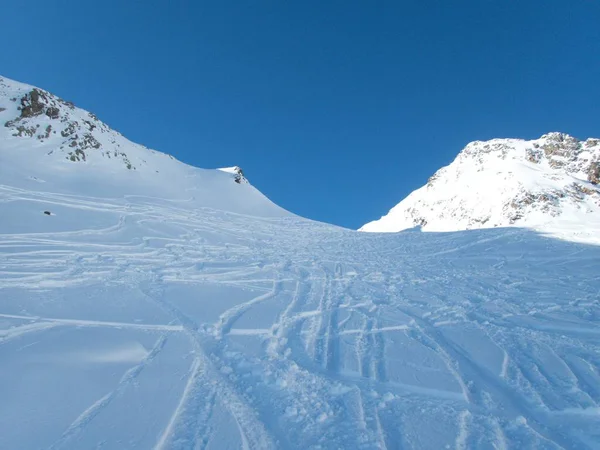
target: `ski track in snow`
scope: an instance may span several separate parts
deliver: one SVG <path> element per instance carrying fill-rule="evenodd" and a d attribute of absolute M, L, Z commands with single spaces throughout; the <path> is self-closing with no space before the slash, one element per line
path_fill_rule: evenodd
<path fill-rule="evenodd" d="M 0 314 L 0 318 L 20 319 L 38 322 L 30 325 L 37 325 L 29 330 L 34 332 L 38 329 L 44 329 L 59 325 L 68 325 L 80 327 L 104 327 L 122 329 L 134 329 L 150 331 L 183 331 L 183 327 L 176 325 L 148 324 L 100 321 L 96 321 L 76 319 L 68 319 L 28 316 L 6 314 Z M 14 336 L 10 332 L 9 337 Z"/>
<path fill-rule="evenodd" d="M 66 448 L 73 445 L 71 442 L 76 436 L 85 431 L 85 427 L 113 401 L 117 397 L 134 382 L 144 368 L 153 361 L 158 354 L 163 348 L 166 342 L 166 336 L 161 336 L 147 355 L 139 364 L 131 368 L 125 372 L 115 389 L 110 392 L 101 398 L 80 414 L 67 429 L 58 441 L 51 445 L 49 449 L 55 449 Z"/>
<path fill-rule="evenodd" d="M 209 336 L 201 331 L 197 324 L 183 312 L 165 299 L 159 282 L 155 281 L 145 292 L 149 299 L 159 305 L 181 323 L 192 344 L 196 356 L 189 380 L 170 422 L 155 448 L 197 448 L 208 439 L 206 435 L 197 433 L 197 427 L 207 426 L 202 421 L 198 421 L 198 410 L 204 409 L 209 416 L 213 406 L 206 407 L 206 400 L 216 395 L 223 402 L 239 429 L 241 442 L 244 448 L 266 449 L 275 447 L 264 425 L 256 417 L 255 413 L 241 394 L 236 391 L 234 386 L 219 373 L 215 360 L 216 354 L 207 354 L 205 347 L 210 341 Z M 219 323 L 231 324 L 241 313 L 237 308 L 232 314 L 226 315 L 226 319 L 221 318 Z M 247 308 L 269 297 L 265 295 L 240 306 L 240 308 Z M 216 337 L 220 340 L 221 334 L 217 332 Z M 276 290 L 274 282 L 273 292 Z"/>
<path fill-rule="evenodd" d="M 173 333 L 187 338 L 192 352 L 178 354 L 190 365 L 173 410 L 145 448 L 165 449 L 212 448 L 224 439 L 234 447 L 252 449 L 295 448 L 519 448 L 598 448 L 600 437 L 597 431 L 600 403 L 599 278 L 596 274 L 600 250 L 539 238 L 521 231 L 503 230 L 428 236 L 410 232 L 396 236 L 363 235 L 294 218 L 264 219 L 207 209 L 193 210 L 176 203 L 130 197 L 123 201 L 39 192 L 0 186 L 4 204 L 24 200 L 107 216 L 113 225 L 52 232 L 0 234 L 0 292 L 11 293 L 0 302 L 0 349 L 15 340 L 56 327 L 99 328 L 107 332 L 130 331 L 159 334 L 158 342 L 142 361 L 126 371 L 116 386 L 78 415 L 49 448 L 90 448 L 102 443 L 86 441 L 86 429 L 109 405 L 118 406 L 124 392 L 145 381 L 137 377 L 161 353 L 180 351 L 163 345 Z M 119 287 L 139 294 L 149 311 L 160 310 L 162 319 L 138 321 L 126 312 L 112 316 L 63 317 L 61 312 L 77 306 L 77 297 L 47 297 L 99 284 L 118 289 L 106 298 L 106 307 L 122 306 Z M 583 257 L 575 272 L 547 262 L 559 252 Z M 24 423 L 22 448 L 28 448 L 26 433 L 35 432 Z M 224 410 L 235 429 L 222 424 Z M 161 408 L 148 398 L 146 408 Z M 530 256 L 523 257 L 523 246 L 529 245 Z M 256 327 L 244 319 L 252 313 Z M 557 426 L 567 419 L 568 429 Z M 121 426 L 117 416 L 112 426 Z"/>

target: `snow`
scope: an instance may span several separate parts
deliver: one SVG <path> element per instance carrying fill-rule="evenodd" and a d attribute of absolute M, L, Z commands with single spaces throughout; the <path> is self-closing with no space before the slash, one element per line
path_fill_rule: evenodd
<path fill-rule="evenodd" d="M 529 141 L 510 139 L 497 139 L 485 142 L 474 142 L 468 145 L 450 165 L 439 170 L 426 185 L 413 192 L 380 219 L 364 225 L 359 231 L 376 232 L 395 232 L 418 226 L 424 231 L 456 231 L 460 230 L 515 226 L 529 228 L 558 238 L 582 242 L 600 244 L 600 189 L 588 181 L 588 171 L 592 161 L 600 161 L 600 141 L 593 139 L 581 142 L 567 135 L 556 133 L 550 133 L 537 140 Z"/>
<path fill-rule="evenodd" d="M 598 448 L 600 444 L 600 307 L 599 246 L 556 239 L 522 228 L 498 228 L 440 233 L 361 233 L 297 217 L 277 207 L 249 184 L 237 184 L 228 172 L 197 169 L 124 140 L 120 144 L 130 161 L 145 160 L 136 170 L 127 169 L 121 159 L 107 159 L 89 149 L 86 161 L 72 162 L 58 151 L 48 154 L 53 142 L 14 136 L 4 127 L 0 137 L 0 448 L 210 449 L 337 448 Z M 23 86 L 3 80 L 13 90 Z"/>

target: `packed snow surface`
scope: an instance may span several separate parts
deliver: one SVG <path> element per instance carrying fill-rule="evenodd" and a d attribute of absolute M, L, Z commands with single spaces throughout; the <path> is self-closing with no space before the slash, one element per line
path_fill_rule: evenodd
<path fill-rule="evenodd" d="M 58 149 L 48 154 L 56 143 L 31 136 L 17 136 L 4 126 L 0 140 L 0 449 L 242 449 L 308 448 L 333 449 L 600 448 L 600 247 L 555 239 L 514 227 L 446 233 L 422 233 L 412 230 L 394 234 L 360 233 L 296 217 L 273 204 L 248 183 L 236 183 L 230 172 L 195 169 L 122 139 L 120 149 L 137 168 L 130 170 L 121 158 L 105 158 L 100 152 L 113 151 L 108 137 L 100 148 L 86 149 L 86 160 L 74 161 Z M 0 120 L 9 120 L 16 114 L 2 97 Z M 99 137 L 117 136 L 109 129 Z"/>
<path fill-rule="evenodd" d="M 360 231 L 379 232 L 394 232 L 418 226 L 425 231 L 450 231 L 513 226 L 530 228 L 551 236 L 574 241 L 600 244 L 600 144 L 600 140 L 592 138 L 582 141 L 562 133 L 550 133 L 536 140 L 500 139 L 472 142 L 463 149 L 452 163 L 436 172 L 425 185 L 412 193 L 380 219 L 364 225 Z"/>

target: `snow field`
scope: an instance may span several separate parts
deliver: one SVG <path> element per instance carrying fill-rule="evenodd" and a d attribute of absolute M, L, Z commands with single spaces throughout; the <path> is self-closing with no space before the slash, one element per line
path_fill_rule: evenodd
<path fill-rule="evenodd" d="M 75 196 L 63 202 L 48 228 L 32 223 L 30 232 L 19 232 L 10 224 L 0 230 L 0 362 L 1 448 L 241 448 L 597 448 L 599 440 L 600 362 L 598 247 L 553 240 L 519 228 L 448 233 L 408 232 L 392 235 L 358 233 L 293 217 L 263 218 L 210 209 L 185 209 L 180 202 L 129 199 L 128 209 L 120 210 L 120 200 L 97 199 L 90 214 L 77 215 L 83 201 Z M 4 212 L 13 217 L 33 215 L 57 200 L 55 195 L 1 188 Z"/>

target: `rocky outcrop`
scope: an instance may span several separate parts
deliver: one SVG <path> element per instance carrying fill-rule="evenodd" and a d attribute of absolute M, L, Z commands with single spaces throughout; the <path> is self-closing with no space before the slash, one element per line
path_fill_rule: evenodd
<path fill-rule="evenodd" d="M 22 97 L 20 101 L 21 105 L 21 118 L 25 118 L 32 117 L 39 115 L 43 113 L 48 102 L 48 100 L 44 93 L 34 88 L 31 92 Z"/>
<path fill-rule="evenodd" d="M 598 185 L 600 182 L 600 161 L 595 161 L 590 164 L 588 171 L 588 181 L 594 185 Z"/>
<path fill-rule="evenodd" d="M 234 168 L 235 175 L 234 176 L 234 181 L 239 184 L 246 182 L 247 184 L 247 181 L 244 175 L 243 171 L 240 167 L 236 166 Z"/>
<path fill-rule="evenodd" d="M 120 147 L 113 135 L 118 135 L 94 115 L 78 109 L 73 104 L 39 88 L 31 88 L 27 90 L 21 90 L 19 95 L 7 99 L 17 105 L 18 115 L 9 119 L 4 123 L 5 127 L 11 130 L 12 136 L 22 138 L 35 138 L 42 142 L 50 141 L 55 144 L 49 154 L 60 152 L 64 154 L 65 159 L 74 162 L 85 162 L 89 160 L 90 152 L 106 158 L 120 158 L 127 169 L 136 170 L 135 166 L 124 152 L 112 149 L 104 148 L 102 144 L 103 137 L 109 137 L 110 147 Z M 5 79 L 0 78 L 0 88 L 10 87 Z M 3 106 L 0 111 L 7 111 Z"/>
<path fill-rule="evenodd" d="M 538 144 L 534 144 L 534 146 L 542 149 L 550 166 L 557 169 L 565 167 L 568 163 L 576 160 L 578 155 L 581 151 L 581 145 L 580 141 L 573 137 L 562 133 L 549 133 L 549 134 L 542 136 L 542 143 Z"/>
<path fill-rule="evenodd" d="M 234 182 L 238 184 L 244 184 L 249 183 L 247 179 L 245 178 L 243 170 L 238 166 L 235 166 L 231 167 L 219 168 L 218 170 L 232 175 Z"/>

